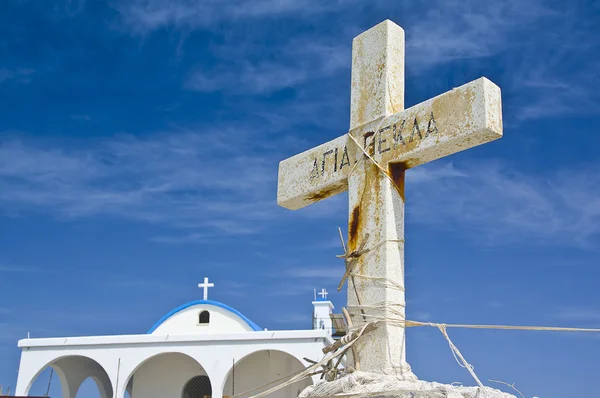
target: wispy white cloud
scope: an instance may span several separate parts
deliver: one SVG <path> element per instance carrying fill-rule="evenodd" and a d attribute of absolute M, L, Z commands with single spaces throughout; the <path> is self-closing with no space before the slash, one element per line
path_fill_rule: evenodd
<path fill-rule="evenodd" d="M 226 91 L 230 94 L 243 95 L 267 94 L 281 89 L 300 86 L 309 80 L 314 80 L 332 75 L 341 68 L 350 68 L 350 52 L 349 41 L 342 46 L 330 42 L 326 38 L 307 33 L 293 37 L 282 36 L 273 41 L 272 33 L 253 28 L 253 35 L 244 37 L 224 35 L 224 44 L 212 48 L 216 61 L 213 65 L 201 64 L 190 70 L 183 82 L 184 88 L 204 92 Z M 311 0 L 261 0 L 248 3 L 241 3 L 234 1 L 212 1 L 199 3 L 185 0 L 166 1 L 160 0 L 121 1 L 114 6 L 119 16 L 119 25 L 131 33 L 144 35 L 164 27 L 171 27 L 183 31 L 213 27 L 221 22 L 230 23 L 241 19 L 245 25 L 255 23 L 259 26 L 265 18 L 279 18 L 288 16 L 294 19 L 308 15 L 318 14 L 339 9 L 342 5 L 347 7 L 347 2 L 335 1 L 323 2 Z M 264 58 L 257 58 L 255 54 L 262 54 Z"/>
<path fill-rule="evenodd" d="M 74 114 L 69 116 L 69 118 L 73 120 L 77 120 L 90 121 L 91 119 L 92 118 L 88 115 L 80 114 Z"/>
<path fill-rule="evenodd" d="M 231 68 L 207 72 L 205 71 L 196 71 L 192 73 L 185 83 L 186 88 L 191 90 L 207 92 L 224 91 L 229 91 L 235 94 L 251 94 L 268 93 L 280 89 L 294 86 L 303 81 L 307 78 L 307 71 L 293 66 L 264 63 L 259 65 L 252 65 L 248 63 L 244 63 L 240 70 L 235 70 Z"/>
<path fill-rule="evenodd" d="M 424 311 L 416 311 L 408 314 L 410 319 L 420 321 L 430 321 L 432 318 L 432 314 L 428 312 Z"/>
<path fill-rule="evenodd" d="M 312 321 L 311 313 L 307 313 L 297 314 L 288 314 L 281 316 L 275 318 L 274 320 L 276 324 L 304 324 L 303 330 L 304 328 L 305 330 Z"/>
<path fill-rule="evenodd" d="M 247 283 L 240 282 L 232 280 L 225 280 L 219 283 L 219 287 L 226 291 L 228 296 L 244 296 L 248 294 L 252 294 L 252 292 L 256 288 Z"/>
<path fill-rule="evenodd" d="M 597 34 L 597 25 L 589 21 L 582 21 L 576 13 L 581 12 L 574 3 L 559 3 L 540 0 L 526 1 L 512 0 L 490 3 L 452 0 L 448 1 L 430 1 L 426 11 L 415 19 L 408 18 L 406 25 L 407 35 L 407 70 L 415 74 L 422 74 L 451 61 L 495 57 L 505 71 L 501 79 L 501 87 L 511 100 L 506 107 L 515 118 L 507 120 L 506 126 L 513 126 L 523 121 L 577 114 L 600 113 L 600 96 L 594 89 L 598 83 L 597 65 L 591 64 L 589 54 L 600 51 L 600 41 Z M 415 6 L 410 3 L 406 3 L 405 10 Z"/>
<path fill-rule="evenodd" d="M 20 139 L 6 140 L 0 144 L 0 202 L 4 211 L 21 211 L 25 210 L 48 211 L 67 219 L 101 214 L 166 224 L 180 228 L 206 228 L 229 234 L 251 233 L 262 227 L 260 223 L 274 218 L 276 209 L 274 189 L 280 150 L 297 145 L 297 141 L 285 137 L 254 140 L 241 130 L 197 133 L 177 132 L 145 138 L 124 135 L 100 142 L 88 143 L 87 147 L 63 147 L 27 142 Z M 187 239 L 198 239 L 200 231 L 195 231 Z"/>
<path fill-rule="evenodd" d="M 525 91 L 528 101 L 514 105 L 518 106 L 516 113 L 518 122 L 529 120 L 557 117 L 576 114 L 587 114 L 600 112 L 600 93 L 593 89 L 600 83 L 600 78 L 597 73 L 598 65 L 588 64 L 579 65 L 564 71 L 564 67 L 552 66 L 547 60 L 543 62 L 530 63 L 522 68 L 527 70 L 515 76 L 512 81 L 513 87 Z M 564 62 L 571 54 L 566 54 L 557 62 Z"/>
<path fill-rule="evenodd" d="M 317 42 L 300 42 L 296 38 L 290 42 L 283 44 L 277 52 L 277 58 L 273 60 L 250 61 L 250 53 L 258 51 L 255 44 L 244 43 L 235 47 L 236 53 L 231 55 L 228 51 L 223 51 L 224 62 L 209 70 L 199 68 L 190 73 L 185 83 L 187 89 L 205 92 L 225 91 L 231 94 L 259 94 L 270 93 L 281 89 L 296 87 L 310 80 L 314 82 L 320 79 L 333 76 L 338 70 L 350 68 L 350 48 Z"/>
<path fill-rule="evenodd" d="M 408 2 L 399 5 L 403 19 L 402 23 L 408 30 L 407 44 L 411 58 L 419 67 L 428 66 L 463 58 L 477 58 L 496 54 L 511 46 L 520 44 L 506 39 L 511 35 L 528 28 L 541 19 L 560 16 L 564 14 L 549 5 L 548 1 L 534 0 L 526 3 L 516 0 L 487 4 L 472 0 L 463 1 L 455 0 L 432 0 L 420 3 Z M 262 24 L 266 18 L 290 17 L 296 19 L 310 15 L 322 16 L 329 12 L 342 13 L 357 1 L 279 0 L 262 0 L 241 4 L 235 1 L 211 1 L 202 3 L 186 0 L 132 0 L 119 2 L 112 5 L 118 13 L 122 26 L 132 33 L 143 34 L 165 27 L 173 27 L 185 30 L 211 27 L 223 22 L 242 20 L 246 23 Z M 372 1 L 370 6 L 386 10 L 387 2 Z M 347 24 L 341 32 L 358 29 L 356 25 L 348 29 Z M 302 50 L 302 46 L 290 45 L 295 50 Z M 303 45 L 310 45 L 311 41 L 305 41 Z M 328 23 L 335 25 L 335 20 Z"/>
<path fill-rule="evenodd" d="M 27 338 L 29 332 L 31 338 L 40 337 L 55 336 L 65 332 L 65 330 L 55 328 L 37 327 L 34 325 L 40 325 L 40 322 L 32 323 L 27 326 L 10 322 L 0 322 L 0 342 L 13 345 L 17 340 Z"/>
<path fill-rule="evenodd" d="M 517 243 L 523 241 L 529 243 L 540 242 L 583 247 L 595 247 L 594 240 L 600 233 L 600 179 L 593 164 L 589 168 L 581 167 L 544 176 L 528 175 L 514 170 L 501 163 L 487 162 L 457 167 L 451 164 L 421 167 L 407 172 L 407 188 L 408 217 L 412 222 L 429 224 L 438 228 L 469 230 L 476 235 L 481 243 Z M 431 178 L 436 175 L 440 178 Z"/>
<path fill-rule="evenodd" d="M 36 267 L 13 266 L 1 265 L 0 265 L 0 273 L 4 272 L 25 273 L 36 273 L 40 272 L 40 269 Z"/>
<path fill-rule="evenodd" d="M 407 27 L 407 52 L 418 69 L 458 59 L 478 58 L 491 56 L 520 43 L 508 39 L 511 35 L 528 28 L 535 22 L 547 17 L 558 16 L 558 12 L 550 7 L 547 2 L 534 0 L 526 2 L 515 0 L 487 3 L 472 0 L 462 1 L 458 0 L 442 1 L 428 1 L 426 10 L 413 20 L 409 19 Z M 414 4 L 408 3 L 404 6 L 414 8 Z"/>
<path fill-rule="evenodd" d="M 206 243 L 214 241 L 216 235 L 212 234 L 190 233 L 182 235 L 162 236 L 157 236 L 152 238 L 151 240 L 160 243 L 172 244 L 195 243 Z"/>
<path fill-rule="evenodd" d="M 592 322 L 600 322 L 600 311 L 598 308 L 584 307 L 560 307 L 554 315 L 554 317 L 560 320 L 569 321 Z"/>
<path fill-rule="evenodd" d="M 141 311 L 115 311 L 114 308 L 106 307 L 90 308 L 83 310 L 77 306 L 70 308 L 42 307 L 31 310 L 31 314 L 30 318 L 21 320 L 20 323 L 30 326 L 34 323 L 29 319 L 36 319 L 36 324 L 45 325 L 60 325 L 60 330 L 45 330 L 41 329 L 37 331 L 36 337 L 66 336 L 89 335 L 95 335 L 99 329 L 108 326 L 121 328 L 130 332 L 140 332 L 140 325 L 144 325 L 152 315 Z"/>
<path fill-rule="evenodd" d="M 506 304 L 502 301 L 496 300 L 491 300 L 486 303 L 486 305 L 489 307 L 493 309 L 499 309 L 504 307 L 505 305 Z"/>
<path fill-rule="evenodd" d="M 598 51 L 600 41 L 596 38 L 595 27 L 585 23 L 573 23 L 577 18 L 564 18 L 574 14 L 574 6 L 541 0 L 527 1 L 511 0 L 489 4 L 474 0 L 431 0 L 424 2 L 405 2 L 398 6 L 400 11 L 388 12 L 391 19 L 399 12 L 402 17 L 399 21 L 406 29 L 407 71 L 418 76 L 453 61 L 495 57 L 502 57 L 501 62 L 506 73 L 502 80 L 502 90 L 516 99 L 506 107 L 516 116 L 505 124 L 511 126 L 526 120 L 600 111 L 600 99 L 589 83 L 589 78 L 597 79 L 596 67 L 588 67 L 585 62 L 572 63 L 571 59 L 588 59 L 587 54 Z M 370 26 L 359 26 L 356 22 L 338 27 L 333 35 L 307 28 L 294 36 L 284 35 L 273 39 L 272 32 L 264 32 L 265 21 L 288 17 L 295 20 L 311 15 L 305 27 L 323 20 L 323 26 L 336 27 L 336 21 L 325 21 L 330 11 L 343 16 L 353 2 L 333 1 L 327 3 L 315 0 L 289 1 L 264 0 L 245 4 L 231 1 L 198 3 L 186 0 L 134 0 L 115 3 L 121 27 L 134 34 L 145 34 L 167 27 L 185 32 L 196 29 L 212 29 L 220 24 L 240 21 L 253 27 L 251 37 L 241 37 L 222 32 L 223 43 L 213 47 L 215 63 L 198 65 L 189 71 L 182 84 L 188 89 L 204 92 L 222 91 L 235 95 L 250 95 L 267 94 L 286 88 L 305 89 L 350 67 L 351 38 Z M 370 3 L 372 9 L 387 10 L 389 3 L 374 1 Z M 340 93 L 325 93 L 330 102 Z M 543 77 L 545 84 L 537 84 Z"/>
<path fill-rule="evenodd" d="M 85 148 L 34 145 L 18 140 L 6 141 L 0 145 L 0 202 L 4 211 L 46 211 L 66 219 L 104 215 L 160 224 L 191 231 L 156 237 L 155 241 L 166 243 L 200 242 L 234 234 L 251 234 L 283 220 L 287 214 L 275 204 L 277 162 L 285 157 L 281 152 L 297 151 L 298 142 L 279 138 L 253 140 L 242 131 L 234 130 L 220 134 L 179 132 L 143 138 L 128 136 L 110 139 Z M 600 178 L 592 165 L 541 175 L 531 175 L 516 171 L 504 163 L 487 161 L 457 166 L 444 161 L 410 170 L 407 175 L 408 222 L 423 223 L 438 228 L 472 232 L 482 243 L 551 242 L 562 245 L 593 247 L 594 238 L 600 234 Z M 299 223 L 301 217 L 329 217 L 348 211 L 345 196 L 341 195 L 293 215 Z M 341 272 L 336 268 L 295 267 L 289 278 L 338 277 Z M 5 267 L 1 271 L 32 272 L 27 268 Z"/>
<path fill-rule="evenodd" d="M 214 230 L 224 234 L 253 234 L 279 215 L 275 202 L 276 166 L 279 160 L 306 148 L 303 142 L 283 135 L 265 135 L 256 128 L 232 125 L 222 129 L 215 127 L 201 132 L 184 130 L 144 137 L 125 135 L 80 146 L 64 147 L 19 139 L 0 142 L 0 202 L 3 211 L 11 212 L 28 210 L 47 211 L 65 218 L 105 215 L 157 223 L 191 230 L 154 237 L 155 241 L 165 243 L 205 242 L 215 238 Z M 446 228 L 461 224 L 473 231 L 483 231 L 489 240 L 505 241 L 511 237 L 558 240 L 558 236 L 568 236 L 562 243 L 584 245 L 599 231 L 593 223 L 598 218 L 595 185 L 598 181 L 592 170 L 575 170 L 568 178 L 559 173 L 553 176 L 535 176 L 506 170 L 506 165 L 488 163 L 456 167 L 446 162 L 409 171 L 408 194 L 418 199 L 409 201 L 409 219 L 434 225 Z M 448 3 L 431 2 L 422 18 L 406 20 L 408 60 L 416 66 L 433 66 L 459 58 L 472 58 L 495 55 L 507 50 L 507 46 L 523 46 L 523 41 L 506 40 L 515 34 L 525 32 L 534 21 L 554 21 L 562 15 L 545 2 L 535 1 L 522 4 L 516 0 L 490 5 L 453 0 Z M 229 42 L 216 52 L 220 60 L 213 69 L 197 68 L 187 76 L 189 89 L 262 94 L 332 76 L 350 65 L 350 40 L 329 37 L 311 41 L 314 37 L 306 35 L 292 39 L 288 37 L 274 43 L 275 49 L 265 58 L 250 57 L 254 50 L 272 45 L 250 40 L 235 44 Z M 319 7 L 317 2 L 263 1 L 244 6 L 233 2 L 208 2 L 141 0 L 115 3 L 123 23 L 131 29 L 147 32 L 167 26 L 198 28 L 215 24 L 222 18 L 260 18 L 279 15 L 326 12 L 340 6 L 342 2 L 330 2 Z M 517 67 L 520 72 L 512 78 L 512 87 L 526 87 L 535 97 L 518 110 L 521 120 L 568 112 L 598 103 L 589 88 L 565 77 L 577 73 L 557 75 L 556 68 L 572 51 L 557 45 L 555 58 L 535 63 L 535 68 Z M 280 130 L 282 123 L 295 119 L 327 119 L 330 109 L 340 105 L 324 93 L 323 97 L 305 96 L 301 91 L 293 105 L 277 105 L 269 112 L 252 108 L 247 112 L 270 124 L 269 128 Z M 315 217 L 347 211 L 345 197 L 338 196 L 304 210 L 303 215 Z M 585 77 L 597 81 L 593 68 L 586 67 Z M 591 50 L 596 44 L 592 41 L 577 50 Z M 402 7 L 415 7 L 412 2 Z"/>
<path fill-rule="evenodd" d="M 163 281 L 153 280 L 138 280 L 124 279 L 122 280 L 114 280 L 106 282 L 105 285 L 107 287 L 121 289 L 139 289 L 159 291 L 170 291 L 168 290 L 176 291 L 178 288 Z"/>
<path fill-rule="evenodd" d="M 291 281 L 283 280 L 285 281 L 279 281 L 274 288 L 269 290 L 268 295 L 276 297 L 281 297 L 302 296 L 308 299 L 313 297 L 314 288 L 316 287 L 314 282 L 308 281 L 303 281 L 299 280 Z"/>
<path fill-rule="evenodd" d="M 318 267 L 313 266 L 311 267 L 291 267 L 284 272 L 285 277 L 295 279 L 341 279 L 344 272 L 343 264 L 342 260 L 339 260 L 339 265 L 335 266 L 330 265 Z"/>
<path fill-rule="evenodd" d="M 309 266 L 288 263 L 280 266 L 276 271 L 265 275 L 277 281 L 277 284 L 269 292 L 270 295 L 277 296 L 297 296 L 312 297 L 315 288 L 326 288 L 334 292 L 344 273 L 344 264 L 342 259 L 336 262 L 323 266 Z"/>
<path fill-rule="evenodd" d="M 34 72 L 34 70 L 26 68 L 8 69 L 4 68 L 0 68 L 0 83 L 7 82 L 11 81 L 23 84 L 28 84 L 31 80 L 31 76 Z"/>
<path fill-rule="evenodd" d="M 296 18 L 313 14 L 334 10 L 348 3 L 338 0 L 324 2 L 311 0 L 257 0 L 250 2 L 240 2 L 233 0 L 212 0 L 200 2 L 191 0 L 131 0 L 112 3 L 113 6 L 120 16 L 120 22 L 123 27 L 137 34 L 144 34 L 166 26 L 175 26 L 180 28 L 189 29 L 212 26 L 224 21 L 233 21 L 271 17 L 292 16 Z"/>

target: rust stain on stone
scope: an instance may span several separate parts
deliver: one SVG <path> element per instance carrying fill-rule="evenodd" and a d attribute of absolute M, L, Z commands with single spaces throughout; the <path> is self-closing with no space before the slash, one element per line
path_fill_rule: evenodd
<path fill-rule="evenodd" d="M 365 140 L 370 137 L 376 134 L 375 133 L 374 131 L 367 131 L 367 132 L 363 134 L 363 136 Z"/>
<path fill-rule="evenodd" d="M 353 210 L 350 217 L 349 232 L 348 245 L 350 251 L 356 249 L 357 245 L 359 226 L 361 219 L 361 215 L 360 206 L 356 206 Z"/>
<path fill-rule="evenodd" d="M 327 198 L 336 194 L 340 192 L 340 190 L 344 187 L 340 186 L 336 186 L 338 185 L 315 192 L 314 192 L 307 196 L 307 199 L 312 202 L 316 202 Z"/>
<path fill-rule="evenodd" d="M 389 172 L 396 187 L 401 197 L 403 202 L 405 202 L 405 171 L 410 168 L 408 160 L 405 162 L 401 162 L 389 164 Z"/>

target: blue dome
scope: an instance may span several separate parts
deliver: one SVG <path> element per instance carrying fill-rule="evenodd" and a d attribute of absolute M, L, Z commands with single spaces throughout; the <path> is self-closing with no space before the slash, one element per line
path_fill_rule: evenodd
<path fill-rule="evenodd" d="M 175 314 L 192 306 L 202 304 L 215 306 L 226 310 L 236 315 L 248 324 L 252 330 L 257 331 L 263 330 L 256 324 L 241 313 L 237 310 L 225 304 L 218 302 L 210 300 L 197 300 L 182 305 L 172 310 L 159 319 L 159 321 L 151 327 L 147 334 L 151 334 L 163 323 L 169 318 Z"/>

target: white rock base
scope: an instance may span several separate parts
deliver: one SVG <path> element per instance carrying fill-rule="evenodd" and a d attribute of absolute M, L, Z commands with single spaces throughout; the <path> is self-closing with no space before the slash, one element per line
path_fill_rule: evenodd
<path fill-rule="evenodd" d="M 434 382 L 404 380 L 398 376 L 361 372 L 356 371 L 331 382 L 323 381 L 308 387 L 300 393 L 299 398 L 320 397 L 330 397 L 334 395 L 348 396 L 414 398 L 516 398 L 515 396 L 489 387 L 470 387 L 447 385 Z"/>

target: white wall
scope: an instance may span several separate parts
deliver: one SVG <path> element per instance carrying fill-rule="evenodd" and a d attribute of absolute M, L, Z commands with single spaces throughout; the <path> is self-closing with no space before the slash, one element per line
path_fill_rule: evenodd
<path fill-rule="evenodd" d="M 132 375 L 146 365 L 151 364 L 147 359 L 160 358 L 156 355 L 168 353 L 178 353 L 195 359 L 204 369 L 195 374 L 206 371 L 213 387 L 213 397 L 220 398 L 233 363 L 253 353 L 268 350 L 272 352 L 281 351 L 288 353 L 300 362 L 305 357 L 317 360 L 323 356 L 321 349 L 326 345 L 332 344 L 333 340 L 322 330 L 311 330 L 307 331 L 265 331 L 215 334 L 165 335 L 137 335 L 78 337 L 20 340 L 19 345 L 22 350 L 16 391 L 16 395 L 26 396 L 37 375 L 51 362 L 75 356 L 89 358 L 105 371 L 106 391 L 116 391 L 115 398 L 123 398 L 125 389 Z M 75 369 L 65 365 L 65 370 L 71 380 L 89 376 L 97 371 L 88 366 L 80 366 Z M 162 361 L 162 373 L 172 374 L 171 365 Z M 179 380 L 182 385 L 193 376 L 189 374 L 185 381 Z M 61 380 L 61 385 L 64 381 L 60 373 L 55 373 Z M 158 365 L 152 372 L 159 372 Z M 88 372 L 80 374 L 84 367 Z M 135 376 L 134 383 L 140 380 Z M 268 366 L 263 363 L 260 367 Z"/>
<path fill-rule="evenodd" d="M 240 360 L 235 366 L 235 371 L 230 371 L 223 392 L 223 397 L 230 397 L 236 394 L 240 394 L 255 388 L 293 374 L 305 368 L 300 361 L 288 354 L 280 351 L 267 350 L 253 353 Z M 286 387 L 269 395 L 270 398 L 294 398 L 306 387 L 312 384 L 312 380 L 309 378 Z M 263 388 L 244 395 L 245 397 L 267 390 L 275 385 L 274 383 L 267 388 Z M 235 376 L 235 391 L 233 390 L 234 382 L 234 374 Z"/>
<path fill-rule="evenodd" d="M 192 378 L 199 375 L 206 375 L 206 373 L 200 364 L 193 359 L 183 354 L 175 353 L 168 353 L 156 356 L 150 359 L 139 368 L 134 373 L 132 398 L 177 398 L 181 397 L 182 390 L 186 383 Z"/>
<path fill-rule="evenodd" d="M 52 360 L 44 359 L 45 355 L 38 356 L 39 360 L 37 365 L 31 366 L 33 361 L 26 361 L 23 353 L 19 375 L 19 380 L 16 393 L 18 395 L 26 395 L 36 379 L 47 366 L 51 366 L 54 370 L 54 376 L 60 380 L 60 384 L 62 388 L 61 396 L 64 398 L 75 398 L 80 387 L 86 379 L 91 378 L 96 383 L 99 394 L 101 398 L 113 398 L 113 386 L 109 376 L 103 366 L 94 360 L 85 356 L 73 355 L 67 356 L 55 355 Z M 21 383 L 21 368 L 25 374 Z M 30 360 L 35 357 L 29 356 Z"/>
<path fill-rule="evenodd" d="M 203 333 L 207 334 L 218 333 L 234 333 L 239 332 L 252 331 L 252 328 L 239 316 L 225 309 L 216 306 L 205 304 L 198 304 L 185 309 L 171 316 L 158 327 L 152 334 L 188 334 Z M 199 314 L 206 309 L 210 314 L 210 323 L 206 324 L 199 324 Z"/>
<path fill-rule="evenodd" d="M 330 336 L 333 332 L 333 324 L 330 315 L 334 307 L 331 301 L 313 301 L 314 310 L 313 311 L 313 329 L 322 329 L 327 331 Z"/>

